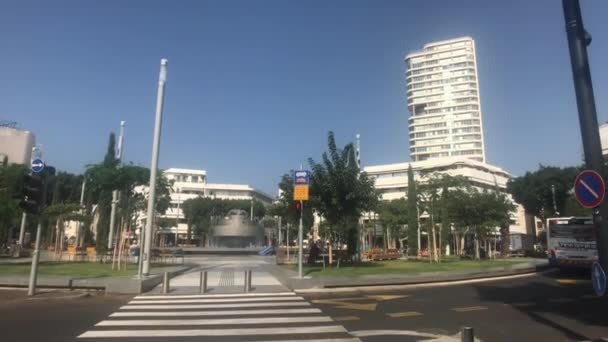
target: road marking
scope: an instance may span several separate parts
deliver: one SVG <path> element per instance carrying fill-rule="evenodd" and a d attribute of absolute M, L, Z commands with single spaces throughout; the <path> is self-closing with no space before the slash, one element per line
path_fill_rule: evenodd
<path fill-rule="evenodd" d="M 204 325 L 217 325 L 258 324 L 291 323 L 307 323 L 332 322 L 331 318 L 327 316 L 306 316 L 302 317 L 268 317 L 246 318 L 209 319 L 182 319 L 178 320 L 174 319 L 170 320 L 108 320 L 97 323 L 96 326 L 153 326 L 157 325 L 161 326 Z"/>
<path fill-rule="evenodd" d="M 210 309 L 233 308 L 260 307 L 270 307 L 287 306 L 291 307 L 302 306 L 310 306 L 309 302 L 303 301 L 299 302 L 273 303 L 249 303 L 219 304 L 179 304 L 177 305 L 173 304 L 151 305 L 146 304 L 142 305 L 127 305 L 120 307 L 120 310 L 137 310 L 160 309 Z"/>
<path fill-rule="evenodd" d="M 510 303 L 509 305 L 516 307 L 525 307 L 537 305 L 536 304 L 535 302 L 518 302 L 516 303 Z"/>
<path fill-rule="evenodd" d="M 279 335 L 321 333 L 345 333 L 348 331 L 343 327 L 338 325 L 336 326 L 309 326 L 305 327 L 257 328 L 231 329 L 214 329 L 160 330 L 106 330 L 88 331 L 77 337 L 79 338 L 112 338 L 135 337 L 180 337 L 203 336 L 233 336 L 256 335 Z"/>
<path fill-rule="evenodd" d="M 331 299 L 313 300 L 312 303 L 319 304 L 325 304 L 334 305 L 334 308 L 350 309 L 355 310 L 373 311 L 377 308 L 377 303 L 363 304 L 349 302 L 348 300 L 354 300 L 351 298 L 344 298 L 340 299 Z M 361 299 L 361 297 L 356 297 L 357 300 Z"/>
<path fill-rule="evenodd" d="M 310 302 L 315 303 L 319 303 L 321 304 L 337 302 L 344 302 L 362 300 L 368 300 L 368 298 L 364 297 L 349 297 L 345 298 L 339 298 L 319 299 L 313 300 Z"/>
<path fill-rule="evenodd" d="M 401 312 L 387 313 L 387 316 L 394 318 L 405 317 L 411 317 L 424 315 L 422 313 L 414 311 L 403 311 L 405 312 Z"/>
<path fill-rule="evenodd" d="M 305 300 L 301 297 L 290 297 L 286 298 L 282 297 L 272 297 L 262 298 L 264 297 L 257 298 L 235 298 L 219 299 L 221 298 L 213 299 L 187 299 L 165 300 L 132 300 L 127 304 L 164 304 L 173 303 L 177 304 L 182 303 L 226 303 L 249 302 L 264 302 L 281 301 L 285 302 L 292 301 L 301 301 Z"/>
<path fill-rule="evenodd" d="M 332 317 L 334 321 L 349 321 L 360 320 L 360 318 L 356 316 L 339 316 L 337 317 Z"/>
<path fill-rule="evenodd" d="M 361 342 L 361 340 L 357 338 L 344 338 L 316 339 L 315 337 L 314 341 L 317 342 Z M 297 339 L 299 340 L 272 340 L 272 342 L 300 342 L 311 341 L 313 340 L 307 339 L 303 340 Z M 268 342 L 266 341 L 251 341 L 254 342 Z"/>
<path fill-rule="evenodd" d="M 452 308 L 453 311 L 460 312 L 468 312 L 485 310 L 489 309 L 487 307 L 479 306 L 471 306 L 469 307 L 462 307 Z"/>
<path fill-rule="evenodd" d="M 588 283 L 591 281 L 587 279 L 558 279 L 556 280 L 558 283 L 565 284 L 577 284 Z"/>
<path fill-rule="evenodd" d="M 548 300 L 548 301 L 554 303 L 565 303 L 574 301 L 574 299 L 570 298 L 553 298 Z"/>
<path fill-rule="evenodd" d="M 379 336 L 394 335 L 402 335 L 422 337 L 438 339 L 447 337 L 449 336 L 431 334 L 429 333 L 421 333 L 416 331 L 402 330 L 364 330 L 360 331 L 351 331 L 350 334 L 357 337 Z"/>
<path fill-rule="evenodd" d="M 401 298 L 409 297 L 409 295 L 366 295 L 367 298 L 376 299 L 374 300 L 380 301 L 391 300 Z"/>
<path fill-rule="evenodd" d="M 273 310 L 269 309 L 255 310 L 233 310 L 211 311 L 169 311 L 171 312 L 164 311 L 150 312 L 140 311 L 118 312 L 112 314 L 108 317 L 167 317 L 190 316 L 224 316 L 247 315 L 259 315 L 282 314 L 296 314 L 321 313 L 322 311 L 316 308 L 306 308 L 304 309 L 277 309 Z"/>
<path fill-rule="evenodd" d="M 224 294 L 218 294 L 196 295 L 143 295 L 137 296 L 133 299 L 171 299 L 190 298 L 188 299 L 197 298 L 221 298 L 244 297 L 264 297 L 287 296 L 295 296 L 295 293 L 291 292 L 279 292 L 277 293 L 254 293 Z"/>

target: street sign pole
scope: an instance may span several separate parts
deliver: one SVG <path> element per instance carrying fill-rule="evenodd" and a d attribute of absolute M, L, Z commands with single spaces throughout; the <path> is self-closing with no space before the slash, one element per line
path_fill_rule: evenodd
<path fill-rule="evenodd" d="M 303 270 L 302 272 L 303 264 L 303 202 L 304 201 L 300 200 L 300 213 L 299 228 L 298 235 L 299 247 L 298 270 L 299 278 L 303 278 Z"/>
<path fill-rule="evenodd" d="M 587 45 L 591 43 L 591 38 L 584 28 L 581 13 L 579 0 L 563 0 L 563 6 L 575 91 L 582 139 L 584 151 L 586 168 L 595 171 L 600 175 L 604 175 L 604 161 L 602 155 L 594 96 L 587 53 Z M 593 209 L 593 220 L 597 237 L 598 260 L 603 269 L 608 269 L 608 202 L 602 201 L 599 206 Z"/>
<path fill-rule="evenodd" d="M 300 216 L 298 234 L 298 249 L 299 253 L 298 260 L 298 274 L 299 278 L 303 278 L 303 273 L 302 269 L 303 265 L 303 209 L 304 201 L 308 200 L 309 194 L 310 172 L 302 170 L 302 166 L 300 164 L 300 170 L 294 172 L 294 200 L 299 204 Z"/>

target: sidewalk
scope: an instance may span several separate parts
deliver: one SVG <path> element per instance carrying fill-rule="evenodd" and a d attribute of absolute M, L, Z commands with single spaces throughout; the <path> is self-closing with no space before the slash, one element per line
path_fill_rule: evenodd
<path fill-rule="evenodd" d="M 170 280 L 170 295 L 191 294 L 198 294 L 200 290 L 201 272 L 207 272 L 207 294 L 220 294 L 243 293 L 245 282 L 245 272 L 251 269 L 252 275 L 250 292 L 255 293 L 273 293 L 289 291 L 268 269 L 274 265 L 267 260 L 262 258 L 252 258 L 244 262 L 237 262 L 237 260 L 218 260 L 215 262 L 207 259 L 204 264 Z M 157 294 L 161 292 L 162 288 L 162 284 L 153 289 L 149 294 Z"/>
<path fill-rule="evenodd" d="M 285 268 L 278 265 L 269 268 L 269 272 L 273 274 L 282 284 L 295 291 L 300 290 L 372 286 L 395 285 L 404 285 L 458 281 L 497 277 L 529 273 L 541 271 L 547 269 L 549 266 L 547 259 L 540 259 L 532 261 L 509 266 L 488 268 L 473 269 L 458 271 L 428 272 L 408 274 L 375 274 L 352 276 L 328 276 L 324 275 L 316 276 L 309 276 L 302 279 L 297 278 L 297 272 Z"/>
<path fill-rule="evenodd" d="M 38 275 L 37 284 L 37 288 L 88 289 L 105 290 L 106 293 L 131 294 L 138 294 L 152 289 L 158 284 L 162 282 L 162 272 L 169 272 L 172 276 L 176 276 L 192 268 L 192 265 L 182 265 L 178 266 L 169 266 L 155 270 L 156 273 L 142 279 L 138 279 L 137 276 L 130 276 L 90 277 L 74 275 Z M 29 283 L 29 274 L 0 274 L 0 287 L 27 287 Z"/>

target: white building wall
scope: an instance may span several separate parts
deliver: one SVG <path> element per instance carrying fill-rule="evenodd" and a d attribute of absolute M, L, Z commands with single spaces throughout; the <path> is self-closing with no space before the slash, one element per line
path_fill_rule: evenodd
<path fill-rule="evenodd" d="M 34 134 L 28 131 L 21 130 L 8 127 L 0 127 L 0 164 L 6 155 L 8 158 L 9 163 L 24 164 L 30 164 L 31 160 L 31 155 L 32 149 L 35 145 L 35 139 Z"/>
<path fill-rule="evenodd" d="M 406 76 L 408 109 L 410 113 L 409 123 L 410 147 L 410 156 L 413 161 L 419 161 L 454 156 L 461 156 L 484 162 L 485 158 L 481 107 L 479 95 L 479 87 L 474 39 L 468 37 L 453 39 L 426 44 L 422 51 L 408 54 L 405 59 L 407 69 Z"/>
<path fill-rule="evenodd" d="M 408 178 L 407 173 L 410 163 L 414 173 L 414 177 L 417 182 L 424 183 L 425 180 L 421 173 L 429 172 L 435 170 L 437 173 L 448 174 L 452 176 L 463 176 L 474 183 L 476 187 L 481 188 L 494 189 L 497 185 L 502 191 L 506 191 L 506 187 L 508 180 L 511 176 L 505 171 L 497 167 L 462 157 L 448 157 L 446 158 L 436 159 L 419 162 L 403 163 L 369 166 L 363 169 L 370 177 L 374 178 L 376 189 L 380 191 L 382 200 L 393 200 L 407 197 Z M 516 210 L 511 216 L 513 223 L 510 227 L 511 232 L 519 232 L 526 233 L 526 221 L 525 212 L 522 206 L 516 203 Z"/>
<path fill-rule="evenodd" d="M 602 149 L 602 155 L 607 156 L 608 154 L 608 123 L 604 123 L 599 126 L 600 137 Z"/>

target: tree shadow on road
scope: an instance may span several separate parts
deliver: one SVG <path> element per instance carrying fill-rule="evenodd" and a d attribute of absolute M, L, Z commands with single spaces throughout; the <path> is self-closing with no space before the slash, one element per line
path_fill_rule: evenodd
<path fill-rule="evenodd" d="M 519 285 L 506 285 L 502 283 L 489 283 L 473 285 L 482 301 L 498 302 L 510 305 L 515 309 L 525 314 L 533 320 L 539 323 L 559 331 L 570 340 L 591 340 L 600 337 L 584 336 L 590 334 L 589 329 L 575 329 L 566 325 L 565 321 L 574 320 L 586 325 L 591 325 L 608 328 L 608 321 L 605 310 L 608 305 L 608 298 L 593 298 L 591 284 L 585 281 L 586 279 L 578 274 L 572 283 L 561 284 L 551 278 L 540 281 L 529 282 Z M 554 320 L 546 317 L 553 317 L 557 316 L 565 318 Z"/>

